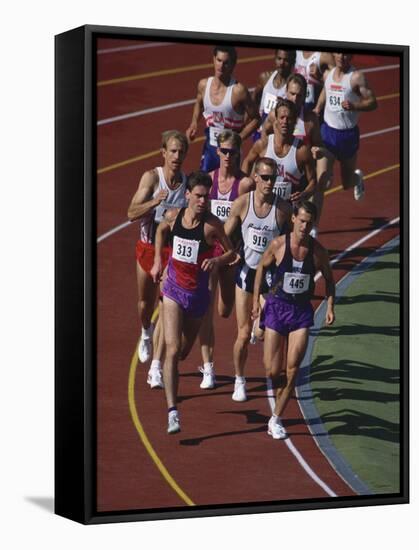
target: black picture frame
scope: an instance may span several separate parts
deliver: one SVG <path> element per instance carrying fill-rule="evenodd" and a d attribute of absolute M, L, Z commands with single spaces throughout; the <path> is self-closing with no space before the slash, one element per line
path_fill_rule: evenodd
<path fill-rule="evenodd" d="M 405 46 L 267 37 L 97 26 L 88 25 L 57 35 L 55 41 L 55 159 L 55 415 L 55 513 L 65 517 L 86 524 L 272 512 L 407 503 L 409 499 L 409 257 L 408 211 L 409 195 L 409 48 Z M 401 266 L 400 279 L 401 335 L 400 342 L 400 493 L 393 494 L 317 499 L 293 500 L 244 504 L 170 507 L 158 509 L 98 512 L 96 504 L 96 410 L 97 404 L 96 381 L 96 224 L 97 218 L 96 167 L 96 40 L 104 37 L 143 40 L 158 40 L 209 45 L 218 43 L 273 48 L 277 45 L 331 51 L 336 48 L 353 53 L 374 53 L 378 55 L 392 55 L 400 57 L 400 122 L 401 126 L 400 155 Z"/>

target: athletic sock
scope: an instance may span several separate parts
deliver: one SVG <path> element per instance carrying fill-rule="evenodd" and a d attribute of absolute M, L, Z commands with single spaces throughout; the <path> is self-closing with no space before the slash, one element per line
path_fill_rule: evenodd
<path fill-rule="evenodd" d="M 170 407 L 168 410 L 169 415 L 171 412 L 177 411 L 177 406 L 172 406 L 174 407 Z"/>
<path fill-rule="evenodd" d="M 154 369 L 157 370 L 161 370 L 161 361 L 156 359 L 153 359 L 150 366 L 150 370 Z"/>
<path fill-rule="evenodd" d="M 236 375 L 236 381 L 238 382 L 245 383 L 245 378 L 244 376 L 240 376 Z"/>
<path fill-rule="evenodd" d="M 151 333 L 152 329 L 151 324 L 150 327 L 146 329 L 147 328 L 142 327 L 142 331 L 141 336 L 143 339 L 149 339 L 151 337 Z"/>
<path fill-rule="evenodd" d="M 205 370 L 209 370 L 213 368 L 213 362 L 207 362 L 203 364 L 204 371 Z"/>

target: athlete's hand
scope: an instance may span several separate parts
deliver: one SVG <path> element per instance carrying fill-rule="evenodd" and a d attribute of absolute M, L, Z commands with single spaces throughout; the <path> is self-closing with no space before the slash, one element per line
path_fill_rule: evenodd
<path fill-rule="evenodd" d="M 347 100 L 346 100 L 342 102 L 341 105 L 344 110 L 349 111 L 355 110 L 354 104 Z"/>
<path fill-rule="evenodd" d="M 325 319 L 326 325 L 331 325 L 334 323 L 335 319 L 335 314 L 333 309 L 329 309 L 328 307 L 326 314 L 326 318 Z"/>
<path fill-rule="evenodd" d="M 192 123 L 186 131 L 186 136 L 189 142 L 192 142 L 195 138 L 197 133 L 198 127 L 198 126 L 196 123 Z"/>
<path fill-rule="evenodd" d="M 297 191 L 299 192 L 292 193 L 290 196 L 291 203 L 292 202 L 297 202 L 302 198 L 303 194 L 304 193 Z"/>
<path fill-rule="evenodd" d="M 214 269 L 217 264 L 218 263 L 217 258 L 208 258 L 204 259 L 201 265 L 201 269 L 206 272 L 210 272 Z"/>
<path fill-rule="evenodd" d="M 150 271 L 150 275 L 155 283 L 159 283 L 161 281 L 162 271 L 162 264 L 160 259 L 155 259 L 151 270 Z"/>
<path fill-rule="evenodd" d="M 312 148 L 311 146 L 311 151 L 313 158 L 313 159 L 317 160 L 323 158 L 324 156 L 323 152 L 321 148 L 317 146 L 313 146 Z"/>
<path fill-rule="evenodd" d="M 235 266 L 239 264 L 241 260 L 241 256 L 236 251 L 235 256 L 235 258 L 227 265 L 230 266 Z"/>
<path fill-rule="evenodd" d="M 168 197 L 169 192 L 166 190 L 161 190 L 156 196 L 154 199 L 157 204 L 158 205 Z"/>
<path fill-rule="evenodd" d="M 253 305 L 251 315 L 252 321 L 255 321 L 260 315 L 260 305 L 258 301 L 257 303 L 253 303 Z"/>

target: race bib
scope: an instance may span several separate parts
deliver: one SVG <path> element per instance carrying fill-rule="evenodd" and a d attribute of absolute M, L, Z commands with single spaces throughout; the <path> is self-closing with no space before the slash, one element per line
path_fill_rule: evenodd
<path fill-rule="evenodd" d="M 211 212 L 216 216 L 223 222 L 226 221 L 231 211 L 232 201 L 223 200 L 219 200 L 211 199 Z"/>
<path fill-rule="evenodd" d="M 271 110 L 275 108 L 278 99 L 276 95 L 270 93 L 266 93 L 264 98 L 263 109 L 263 110 L 265 114 L 269 114 Z"/>
<path fill-rule="evenodd" d="M 218 136 L 223 130 L 222 128 L 219 128 L 211 126 L 209 127 L 209 131 L 210 145 L 216 147 L 218 146 L 218 144 L 217 140 Z"/>
<path fill-rule="evenodd" d="M 306 98 L 305 102 L 308 103 L 314 103 L 315 101 L 315 88 L 313 84 L 308 83 L 307 86 L 306 94 Z"/>
<path fill-rule="evenodd" d="M 285 200 L 289 200 L 291 195 L 292 189 L 292 184 L 291 182 L 283 181 L 276 181 L 274 185 L 274 187 L 273 192 L 281 198 Z"/>
<path fill-rule="evenodd" d="M 173 240 L 173 248 L 172 257 L 177 260 L 183 262 L 193 264 L 198 264 L 199 241 L 181 238 L 176 235 Z"/>
<path fill-rule="evenodd" d="M 301 294 L 308 291 L 309 287 L 310 279 L 310 274 L 294 273 L 284 272 L 283 291 L 289 294 Z"/>
<path fill-rule="evenodd" d="M 343 109 L 342 104 L 344 100 L 344 92 L 342 91 L 331 91 L 328 100 L 330 110 L 334 112 L 342 111 Z"/>
<path fill-rule="evenodd" d="M 267 247 L 271 238 L 271 232 L 266 231 L 258 229 L 251 227 L 248 232 L 246 245 L 253 250 L 259 253 L 263 253 Z"/>

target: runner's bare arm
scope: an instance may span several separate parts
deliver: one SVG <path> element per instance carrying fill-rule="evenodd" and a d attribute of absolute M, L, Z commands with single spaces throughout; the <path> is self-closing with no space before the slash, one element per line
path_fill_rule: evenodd
<path fill-rule="evenodd" d="M 162 265 L 162 250 L 167 241 L 171 227 L 172 227 L 179 211 L 178 209 L 171 209 L 166 212 L 163 220 L 159 224 L 156 232 L 155 243 L 155 251 L 153 267 L 150 271 L 150 275 L 155 283 L 160 282 L 163 270 Z"/>
<path fill-rule="evenodd" d="M 254 89 L 251 96 L 254 103 L 257 107 L 260 105 L 261 100 L 263 92 L 263 89 L 272 73 L 272 71 L 263 71 L 259 76 L 258 83 Z"/>
<path fill-rule="evenodd" d="M 229 216 L 226 221 L 224 226 L 224 230 L 225 234 L 229 237 L 233 234 L 237 227 L 241 225 L 242 221 L 242 213 L 248 203 L 249 197 L 250 195 L 246 194 L 239 197 L 233 202 Z"/>
<path fill-rule="evenodd" d="M 275 111 L 271 110 L 264 122 L 262 126 L 261 139 L 266 139 L 268 135 L 272 134 L 274 130 L 273 131 L 273 126 L 275 118 Z"/>
<path fill-rule="evenodd" d="M 209 224 L 213 238 L 219 241 L 225 252 L 220 256 L 205 259 L 201 264 L 201 268 L 205 271 L 211 271 L 215 266 L 219 267 L 230 263 L 234 260 L 236 255 L 229 238 L 225 235 L 223 223 L 215 216 L 209 216 Z"/>
<path fill-rule="evenodd" d="M 365 75 L 360 71 L 355 71 L 351 78 L 351 84 L 353 89 L 360 97 L 359 101 L 354 102 L 346 101 L 342 102 L 342 106 L 345 110 L 366 111 L 371 111 L 377 109 L 377 101 L 374 93 L 368 85 Z"/>
<path fill-rule="evenodd" d="M 130 203 L 127 214 L 129 220 L 132 221 L 136 220 L 147 214 L 162 202 L 167 197 L 168 193 L 167 191 L 161 191 L 154 199 L 152 196 L 158 181 L 158 176 L 156 170 L 151 170 L 144 173 L 141 179 L 137 190 Z"/>
<path fill-rule="evenodd" d="M 326 97 L 325 88 L 323 87 L 321 91 L 316 105 L 313 110 L 313 114 L 314 112 L 317 116 L 321 116 L 320 115 L 323 110 L 325 106 L 326 101 Z M 325 71 L 324 76 L 324 82 L 326 77 L 328 73 L 328 71 Z"/>
<path fill-rule="evenodd" d="M 202 79 L 198 84 L 197 94 L 195 103 L 193 109 L 192 119 L 190 125 L 186 131 L 186 135 L 189 141 L 193 141 L 196 136 L 198 128 L 198 123 L 204 108 L 203 105 L 203 101 L 207 79 Z"/>
<path fill-rule="evenodd" d="M 260 260 L 256 271 L 253 290 L 253 296 L 252 319 L 254 320 L 259 317 L 260 313 L 260 299 L 259 301 L 264 272 L 267 267 L 269 267 L 275 259 L 275 255 L 279 245 L 279 239 L 275 238 L 270 244 L 263 254 Z"/>
<path fill-rule="evenodd" d="M 325 317 L 327 326 L 333 324 L 335 317 L 334 309 L 335 295 L 335 284 L 327 250 L 316 241 L 314 248 L 314 253 L 316 266 L 321 272 L 325 280 L 326 286 L 327 308 L 326 317 Z"/>
<path fill-rule="evenodd" d="M 313 194 L 316 188 L 316 176 L 314 158 L 313 160 L 312 154 L 308 147 L 302 144 L 297 151 L 296 159 L 299 169 L 304 172 L 307 182 L 307 186 L 303 191 L 294 193 L 290 197 L 292 201 L 296 201 L 308 198 Z"/>
<path fill-rule="evenodd" d="M 248 176 L 241 178 L 239 185 L 238 194 L 239 196 L 249 192 L 255 189 L 255 183 L 252 177 L 246 177 Z"/>
<path fill-rule="evenodd" d="M 263 140 L 259 139 L 260 140 L 256 141 L 245 158 L 242 164 L 241 168 L 244 173 L 250 177 L 255 161 L 261 156 L 261 152 L 264 150 L 265 144 Z"/>
<path fill-rule="evenodd" d="M 260 118 L 259 113 L 257 107 L 253 101 L 247 88 L 241 84 L 237 84 L 238 90 L 238 96 L 240 99 L 240 104 L 242 104 L 247 116 L 247 121 L 244 127 L 240 133 L 242 140 L 244 140 L 254 132 L 258 127 L 260 123 Z"/>

